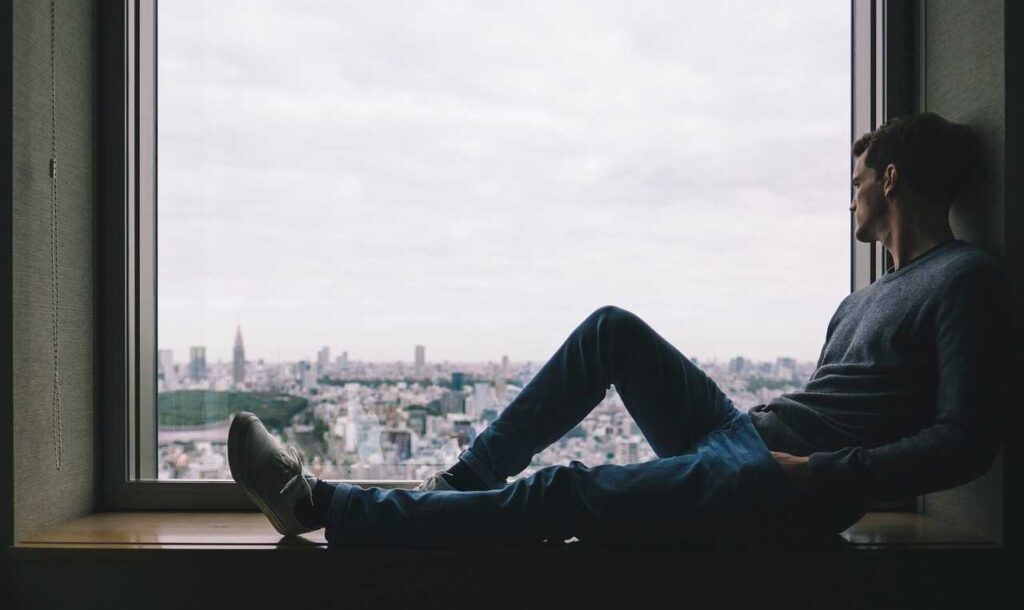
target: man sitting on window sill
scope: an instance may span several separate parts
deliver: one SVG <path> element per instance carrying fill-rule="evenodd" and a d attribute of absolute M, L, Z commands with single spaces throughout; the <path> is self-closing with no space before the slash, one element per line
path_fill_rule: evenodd
<path fill-rule="evenodd" d="M 1009 291 L 1001 263 L 983 251 L 953 236 L 948 220 L 950 204 L 974 174 L 977 145 L 968 128 L 927 113 L 892 120 L 854 142 L 853 200 L 857 241 L 882 241 L 896 263 L 880 280 L 845 297 L 832 317 L 816 369 L 804 389 L 743 412 L 694 364 L 634 314 L 612 306 L 599 308 L 580 324 L 517 397 L 473 442 L 450 469 L 431 476 L 415 490 L 369 488 L 324 482 L 305 471 L 297 449 L 283 449 L 253 414 L 236 415 L 229 434 L 229 460 L 233 477 L 283 536 L 324 528 L 330 544 L 410 547 L 527 544 L 576 538 L 586 542 L 678 542 L 713 545 L 835 535 L 860 519 L 874 502 L 955 487 L 986 473 L 997 453 L 1010 347 Z M 659 458 L 642 464 L 587 466 L 579 462 L 544 468 L 529 477 L 506 483 L 540 452 L 578 424 L 601 401 L 611 383 Z"/>

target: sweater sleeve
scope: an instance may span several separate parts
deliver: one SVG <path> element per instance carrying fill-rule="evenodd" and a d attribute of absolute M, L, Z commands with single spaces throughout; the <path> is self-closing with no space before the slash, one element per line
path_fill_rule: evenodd
<path fill-rule="evenodd" d="M 809 456 L 808 492 L 834 498 L 873 502 L 943 490 L 961 485 L 983 474 L 991 467 L 999 448 L 1001 424 L 1006 409 L 1011 338 L 1010 296 L 1003 268 L 992 266 L 975 268 L 952 279 L 937 293 L 942 296 L 937 304 L 934 325 L 938 380 L 934 416 L 930 423 L 915 433 L 888 444 L 872 447 L 853 446 L 830 452 L 815 452 Z"/>

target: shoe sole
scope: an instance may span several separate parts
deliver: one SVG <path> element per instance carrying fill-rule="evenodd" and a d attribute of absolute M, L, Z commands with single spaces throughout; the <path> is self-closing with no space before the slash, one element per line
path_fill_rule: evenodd
<path fill-rule="evenodd" d="M 277 518 L 273 511 L 254 493 L 248 488 L 247 479 L 244 469 L 247 455 L 245 439 L 247 428 L 260 420 L 253 414 L 248 412 L 239 412 L 232 421 L 229 429 L 228 450 L 229 468 L 233 478 L 241 487 L 246 496 L 263 512 L 277 532 L 284 536 L 297 535 L 287 531 Z"/>

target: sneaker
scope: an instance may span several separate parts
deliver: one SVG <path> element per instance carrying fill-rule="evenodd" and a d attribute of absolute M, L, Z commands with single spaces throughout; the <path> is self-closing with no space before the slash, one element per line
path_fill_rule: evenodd
<path fill-rule="evenodd" d="M 442 478 L 446 471 L 438 471 L 424 479 L 418 486 L 414 488 L 414 491 L 456 491 L 456 489 L 449 484 L 446 479 Z"/>
<path fill-rule="evenodd" d="M 312 501 L 312 489 L 318 479 L 303 469 L 301 452 L 295 447 L 283 448 L 254 414 L 244 411 L 237 414 L 230 425 L 228 443 L 228 459 L 232 476 L 246 494 L 266 516 L 277 531 L 284 536 L 298 535 L 313 530 L 302 523 L 295 517 L 295 508 L 299 501 Z"/>

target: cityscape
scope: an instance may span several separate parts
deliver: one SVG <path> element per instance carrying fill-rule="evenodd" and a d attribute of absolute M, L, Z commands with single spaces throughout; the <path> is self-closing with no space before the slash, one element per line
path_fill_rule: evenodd
<path fill-rule="evenodd" d="M 330 346 L 321 346 L 314 359 L 291 362 L 246 360 L 242 330 L 236 329 L 231 362 L 207 362 L 205 346 L 190 346 L 187 362 L 176 362 L 173 350 L 158 350 L 158 479 L 231 479 L 226 446 L 231 417 L 241 410 L 254 412 L 281 443 L 299 447 L 306 467 L 319 478 L 362 481 L 419 480 L 454 463 L 459 453 L 504 410 L 539 370 L 543 362 L 514 362 L 505 354 L 495 361 L 482 363 L 430 362 L 424 345 L 413 346 L 413 361 L 367 362 L 350 359 L 347 350 L 333 356 Z M 638 463 L 657 458 L 612 386 L 605 397 L 581 423 L 539 454 L 517 478 L 529 476 L 541 468 L 576 460 L 588 465 Z M 755 362 L 739 356 L 722 363 L 691 358 L 743 412 L 782 394 L 801 389 L 816 365 L 781 356 L 773 362 Z"/>

